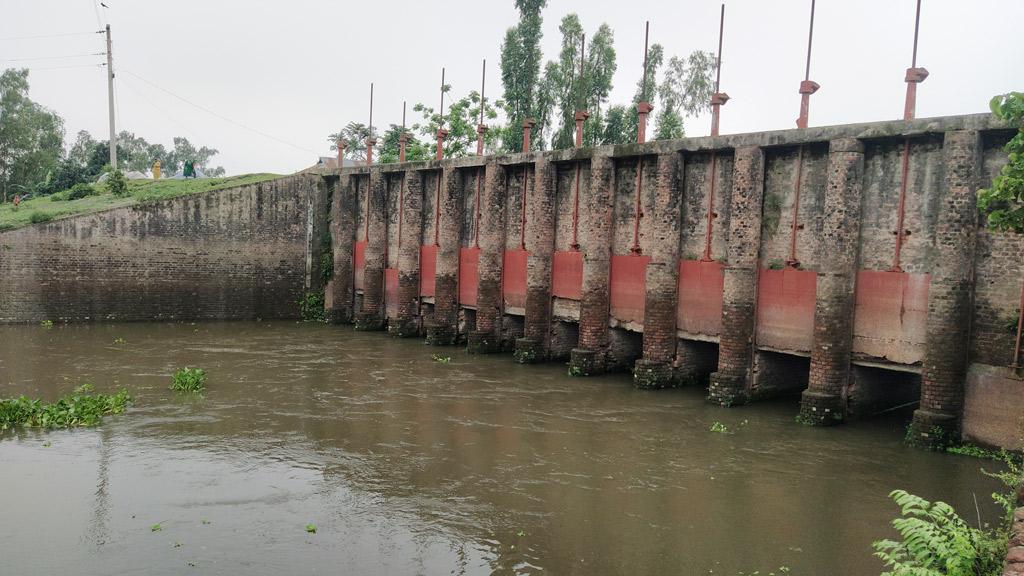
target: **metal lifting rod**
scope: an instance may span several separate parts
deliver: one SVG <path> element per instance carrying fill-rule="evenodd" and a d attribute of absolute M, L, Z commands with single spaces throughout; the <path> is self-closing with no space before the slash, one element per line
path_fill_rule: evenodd
<path fill-rule="evenodd" d="M 719 125 L 720 109 L 729 99 L 729 95 L 720 91 L 721 55 L 723 46 L 724 26 L 725 4 L 721 5 L 718 49 L 716 56 L 716 70 L 715 91 L 712 96 L 711 102 L 712 114 L 711 136 L 715 136 L 719 135 Z"/>
<path fill-rule="evenodd" d="M 373 97 L 374 86 L 371 82 L 370 91 L 369 118 L 368 135 L 366 141 L 366 162 L 367 166 L 372 165 L 372 155 L 373 147 L 376 141 L 373 137 L 372 125 Z M 366 212 L 365 225 L 364 240 L 368 241 L 369 224 L 370 216 L 371 187 L 368 186 L 366 192 Z"/>
<path fill-rule="evenodd" d="M 890 270 L 894 272 L 902 272 L 901 261 L 901 254 L 904 238 L 911 233 L 904 229 L 906 197 L 908 182 L 910 143 L 910 139 L 905 137 L 901 161 L 901 175 L 899 195 L 897 210 L 897 226 L 893 233 L 896 237 L 893 262 Z M 904 114 L 904 120 L 914 119 L 916 102 L 916 85 L 924 80 L 928 75 L 927 69 L 916 67 L 919 29 L 921 0 L 918 0 L 916 5 L 914 39 L 912 53 L 912 67 L 907 69 L 905 79 L 907 83 L 907 91 Z"/>
<path fill-rule="evenodd" d="M 406 149 L 408 138 L 406 131 L 406 101 L 403 101 L 402 124 L 402 130 L 399 136 L 399 162 L 404 163 L 406 159 Z"/>
<path fill-rule="evenodd" d="M 577 91 L 577 108 L 574 119 L 576 124 L 575 143 L 575 148 L 581 148 L 583 144 L 583 132 L 584 124 L 589 116 L 588 111 L 582 109 L 582 94 L 584 85 L 585 41 L 585 34 L 581 34 L 579 80 Z M 575 166 L 574 189 L 572 226 L 572 239 L 570 245 L 571 250 L 579 250 L 578 236 L 579 204 L 581 169 L 581 161 L 576 161 Z"/>
<path fill-rule="evenodd" d="M 646 101 L 648 68 L 649 20 L 645 24 L 645 42 L 642 85 L 641 90 L 641 102 L 637 104 L 638 116 L 638 128 L 637 139 L 640 144 L 645 143 L 645 136 L 647 115 L 654 108 Z M 642 251 L 639 242 L 639 236 L 640 220 L 643 216 L 642 207 L 642 198 L 641 194 L 643 179 L 643 154 L 638 156 L 637 165 L 633 244 L 630 249 L 631 253 L 639 255 Z"/>
<path fill-rule="evenodd" d="M 447 136 L 448 132 L 443 129 L 444 114 L 443 101 L 444 103 L 445 72 L 445 68 L 442 68 L 442 75 L 440 93 L 439 119 L 438 130 L 436 134 L 437 138 L 436 160 L 443 160 L 443 139 Z M 439 169 L 437 177 L 437 183 L 435 199 L 434 245 L 439 247 L 439 234 L 441 191 L 441 184 L 443 173 L 443 169 Z"/>
<path fill-rule="evenodd" d="M 807 128 L 808 124 L 809 106 L 809 99 L 810 95 L 815 93 L 821 86 L 815 82 L 809 80 L 809 74 L 812 48 L 815 6 L 815 0 L 811 0 L 811 5 L 809 29 L 805 70 L 805 78 L 800 84 L 799 92 L 801 96 L 800 114 L 797 120 L 797 128 Z"/>
<path fill-rule="evenodd" d="M 474 247 L 479 247 L 481 195 L 481 186 L 484 170 L 482 167 L 478 167 L 476 177 L 476 190 L 474 224 Z M 483 63 L 480 99 L 480 106 L 479 123 L 477 129 L 478 137 L 477 152 L 477 156 L 483 156 L 483 145 L 484 135 L 486 128 L 483 123 L 484 111 L 484 92 L 486 73 L 486 59 Z"/>
<path fill-rule="evenodd" d="M 721 57 L 723 44 L 725 4 L 721 4 L 720 19 L 718 51 L 716 55 L 716 69 L 715 92 L 712 96 L 712 117 L 711 136 L 719 136 L 719 125 L 720 109 L 729 99 L 729 95 L 720 91 Z M 713 212 L 714 199 L 716 190 L 717 162 L 717 150 L 712 150 L 711 155 L 710 170 L 711 176 L 707 207 L 707 228 L 705 238 L 705 249 L 700 262 L 712 262 L 711 251 L 711 246 L 713 231 L 713 220 L 718 215 Z"/>

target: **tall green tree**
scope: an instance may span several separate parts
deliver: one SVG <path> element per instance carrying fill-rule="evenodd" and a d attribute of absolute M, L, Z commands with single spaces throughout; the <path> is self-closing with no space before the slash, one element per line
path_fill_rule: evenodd
<path fill-rule="evenodd" d="M 1004 120 L 1018 129 L 1017 133 L 1003 148 L 1008 154 L 1008 162 L 994 179 L 991 187 L 978 192 L 978 207 L 986 214 L 989 228 L 994 230 L 1024 234 L 1024 93 L 1013 92 L 992 98 L 990 107 L 994 116 Z"/>
<path fill-rule="evenodd" d="M 547 63 L 543 85 L 549 94 L 549 98 L 558 108 L 557 114 L 559 125 L 552 139 L 552 148 L 571 148 L 575 142 L 575 111 L 586 110 L 592 115 L 585 125 L 583 142 L 586 147 L 598 143 L 601 132 L 601 110 L 612 88 L 612 79 L 616 68 L 613 32 L 604 23 L 591 38 L 589 51 L 580 52 L 583 29 L 577 14 L 568 14 L 561 22 L 562 45 L 558 61 Z M 580 73 L 581 59 L 583 70 L 582 79 Z"/>
<path fill-rule="evenodd" d="M 0 201 L 5 202 L 15 194 L 27 194 L 37 192 L 45 188 L 58 167 L 63 151 L 63 121 L 57 114 L 34 102 L 29 97 L 28 69 L 9 69 L 0 74 Z"/>
<path fill-rule="evenodd" d="M 685 134 L 684 119 L 689 116 L 693 116 L 710 109 L 710 100 L 714 89 L 713 78 L 716 68 L 716 62 L 714 53 L 703 51 L 695 51 L 685 59 L 673 56 L 669 59 L 661 82 L 658 87 L 659 108 L 656 112 L 656 139 L 682 138 Z"/>
<path fill-rule="evenodd" d="M 538 120 L 537 100 L 538 96 L 536 89 L 541 78 L 541 63 L 542 55 L 540 47 L 542 19 L 541 12 L 547 4 L 546 0 L 516 0 L 515 4 L 520 14 L 519 22 L 507 30 L 501 46 L 501 73 L 504 90 L 503 109 L 509 124 L 498 134 L 506 151 L 517 152 L 522 150 L 522 124 L 525 119 L 532 117 Z M 541 140 L 539 129 L 531 134 L 531 146 Z"/>

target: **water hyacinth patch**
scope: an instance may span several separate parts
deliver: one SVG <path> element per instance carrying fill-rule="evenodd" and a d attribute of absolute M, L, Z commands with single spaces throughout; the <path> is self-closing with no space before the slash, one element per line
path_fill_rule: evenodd
<path fill-rule="evenodd" d="M 206 374 L 203 369 L 186 367 L 179 370 L 173 375 L 173 379 L 171 387 L 172 390 L 192 392 L 201 392 L 205 389 Z"/>
<path fill-rule="evenodd" d="M 76 388 L 72 393 L 64 396 L 52 403 L 46 403 L 38 399 L 30 399 L 24 396 L 0 400 L 0 431 L 19 426 L 44 428 L 49 429 L 99 425 L 104 415 L 123 413 L 132 400 L 126 389 L 111 395 L 95 393 L 91 384 L 86 384 Z"/>

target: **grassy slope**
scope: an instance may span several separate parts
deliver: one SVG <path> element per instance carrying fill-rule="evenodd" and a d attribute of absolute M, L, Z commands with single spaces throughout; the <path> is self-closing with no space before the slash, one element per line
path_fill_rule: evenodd
<path fill-rule="evenodd" d="M 107 192 L 104 185 L 95 185 L 104 193 L 71 201 L 53 200 L 49 197 L 41 197 L 23 201 L 18 211 L 14 211 L 11 203 L 0 205 L 0 231 L 22 227 L 30 224 L 31 214 L 35 212 L 50 214 L 53 218 L 90 213 L 140 203 L 167 199 L 192 194 L 218 190 L 280 178 L 279 175 L 263 173 L 220 178 L 181 180 L 139 180 L 129 181 L 130 194 L 123 198 L 118 198 Z"/>

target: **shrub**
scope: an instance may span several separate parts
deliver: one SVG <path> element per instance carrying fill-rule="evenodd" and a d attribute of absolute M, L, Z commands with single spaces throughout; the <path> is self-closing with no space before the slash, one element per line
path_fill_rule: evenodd
<path fill-rule="evenodd" d="M 65 192 L 61 193 L 62 199 L 71 200 L 77 200 L 89 196 L 98 195 L 99 191 L 92 185 L 87 183 L 78 183 Z"/>
<path fill-rule="evenodd" d="M 119 170 L 115 170 L 110 173 L 107 179 L 106 184 L 109 191 L 114 195 L 118 197 L 123 197 L 128 195 L 128 183 L 123 173 Z"/>
<path fill-rule="evenodd" d="M 304 298 L 298 301 L 300 312 L 300 317 L 303 321 L 310 322 L 322 322 L 326 321 L 326 316 L 324 308 L 325 303 L 324 301 L 325 297 L 323 292 L 317 293 L 307 293 Z"/>
<path fill-rule="evenodd" d="M 202 392 L 205 386 L 206 376 L 205 371 L 199 368 L 192 368 L 186 367 L 179 370 L 174 374 L 171 389 L 173 390 L 193 392 Z"/>
<path fill-rule="evenodd" d="M 30 214 L 30 222 L 34 224 L 42 223 L 50 221 L 54 218 L 52 214 L 39 211 L 36 211 Z"/>
<path fill-rule="evenodd" d="M 122 413 L 132 400 L 127 391 L 122 390 L 112 395 L 94 393 L 92 385 L 86 384 L 76 388 L 72 393 L 64 396 L 52 404 L 47 404 L 38 399 L 30 399 L 24 396 L 16 398 L 0 400 L 0 431 L 17 426 L 48 428 L 67 428 L 81 426 L 94 426 L 100 423 L 104 415 Z"/>

